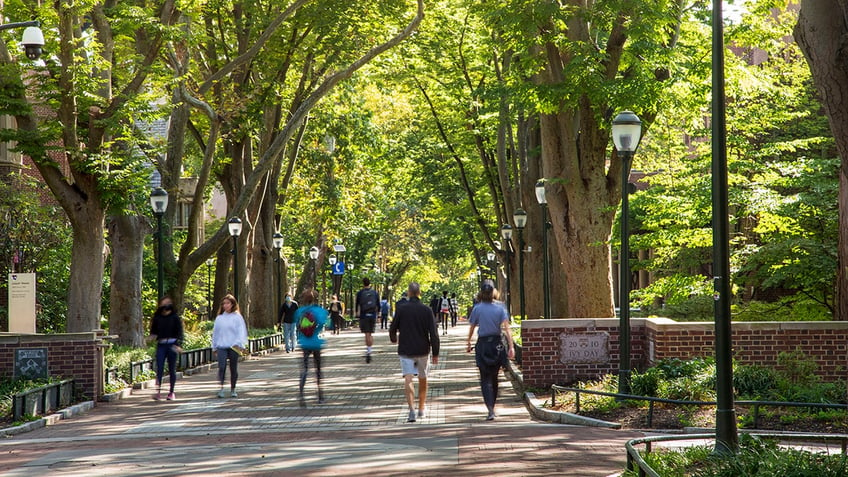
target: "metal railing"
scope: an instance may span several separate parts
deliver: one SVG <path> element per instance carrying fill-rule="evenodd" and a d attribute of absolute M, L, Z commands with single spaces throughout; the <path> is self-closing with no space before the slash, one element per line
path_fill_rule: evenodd
<path fill-rule="evenodd" d="M 73 401 L 75 382 L 72 378 L 36 388 L 30 389 L 13 395 L 12 400 L 12 412 L 13 418 L 16 422 L 26 416 L 31 416 L 42 415 L 66 406 Z"/>
<path fill-rule="evenodd" d="M 698 401 L 678 400 L 626 394 L 613 393 L 551 385 L 551 399 L 552 405 L 556 405 L 556 398 L 559 393 L 568 392 L 575 393 L 575 412 L 580 413 L 580 394 L 600 395 L 625 400 L 648 401 L 647 424 L 650 429 L 652 425 L 654 408 L 654 403 L 662 403 L 678 405 L 716 406 L 716 401 Z M 733 403 L 742 406 L 751 406 L 753 410 L 752 414 L 753 426 L 757 428 L 759 416 L 759 408 L 764 406 L 779 407 L 794 407 L 816 409 L 835 409 L 848 410 L 848 405 L 844 404 L 791 402 L 773 401 L 748 401 L 740 400 Z"/>
<path fill-rule="evenodd" d="M 639 477 L 663 477 L 651 468 L 642 456 L 636 446 L 645 444 L 645 454 L 651 454 L 654 443 L 693 440 L 715 441 L 715 434 L 688 434 L 690 435 L 657 436 L 634 439 L 626 442 L 625 446 L 627 453 L 626 469 L 632 471 L 638 471 Z M 840 434 L 807 434 L 803 433 L 781 434 L 762 432 L 739 431 L 745 434 L 778 441 L 782 444 L 799 443 L 806 445 L 822 442 L 826 444 L 831 441 L 840 442 L 841 452 L 844 456 L 848 447 L 848 435 Z"/>
<path fill-rule="evenodd" d="M 214 350 L 210 347 L 187 350 L 183 350 L 177 357 L 177 369 L 182 370 L 195 368 L 215 362 L 213 355 Z M 264 350 L 282 346 L 284 341 L 282 332 L 248 340 L 248 349 L 250 353 L 254 353 Z M 155 360 L 151 358 L 143 360 L 131 362 L 129 371 L 130 383 L 136 382 L 138 377 L 150 371 L 155 371 Z M 120 375 L 120 369 L 114 367 L 105 369 L 104 381 L 108 384 L 117 380 Z"/>

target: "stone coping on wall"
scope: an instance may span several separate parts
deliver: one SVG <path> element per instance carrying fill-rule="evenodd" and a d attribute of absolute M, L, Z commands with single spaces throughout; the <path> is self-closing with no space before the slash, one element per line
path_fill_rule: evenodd
<path fill-rule="evenodd" d="M 791 330 L 805 329 L 810 330 L 848 330 L 848 321 L 764 321 L 750 322 L 734 321 L 730 324 L 734 330 L 744 331 L 761 329 L 762 330 L 772 330 L 776 329 Z M 529 319 L 521 322 L 522 329 L 562 328 L 613 328 L 618 326 L 620 322 L 619 318 L 573 318 L 571 319 Z M 673 326 L 675 330 L 708 331 L 714 331 L 715 326 L 714 322 L 680 322 L 668 318 L 653 317 L 649 318 L 630 318 L 631 327 L 644 326 L 651 329 L 660 329 Z"/>
<path fill-rule="evenodd" d="M 24 334 L 18 333 L 0 332 L 0 344 L 11 344 L 39 342 L 56 342 L 79 341 L 96 341 L 105 337 L 102 331 L 94 331 L 90 332 L 70 333 L 44 334 Z"/>

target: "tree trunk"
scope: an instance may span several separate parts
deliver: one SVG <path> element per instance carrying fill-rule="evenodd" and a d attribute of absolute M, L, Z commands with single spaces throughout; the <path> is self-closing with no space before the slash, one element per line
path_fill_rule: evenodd
<path fill-rule="evenodd" d="M 151 227 L 142 215 L 123 215 L 110 218 L 108 226 L 112 257 L 110 298 L 109 333 L 118 336 L 116 343 L 120 345 L 140 347 L 144 346 L 145 331 L 143 327 L 142 305 L 141 301 L 143 252 L 144 248 L 144 238 Z"/>
<path fill-rule="evenodd" d="M 69 333 L 90 331 L 100 329 L 101 301 L 104 270 L 105 241 L 104 236 L 105 212 L 100 204 L 85 204 L 80 200 L 81 207 L 75 210 L 65 209 L 74 224 L 73 229 L 73 241 L 68 296 L 67 330 Z"/>
<path fill-rule="evenodd" d="M 838 199 L 839 209 L 838 267 L 836 281 L 835 313 L 834 320 L 848 320 L 848 177 L 848 97 L 845 93 L 848 88 L 848 29 L 845 22 L 848 9 L 844 2 L 833 0 L 802 0 L 797 24 L 795 28 L 794 35 L 809 64 L 816 86 L 827 114 L 841 162 Z"/>
<path fill-rule="evenodd" d="M 565 282 L 556 286 L 560 293 L 564 290 L 568 306 L 565 316 L 572 318 L 597 318 L 614 316 L 610 249 L 609 245 L 616 201 L 612 199 L 621 184 L 615 178 L 622 164 L 612 161 L 609 173 L 605 173 L 605 142 L 601 141 L 597 126 L 589 121 L 578 128 L 574 113 L 562 113 L 555 115 L 540 115 L 543 176 L 548 178 L 547 195 L 553 229 L 552 239 L 563 262 Z"/>

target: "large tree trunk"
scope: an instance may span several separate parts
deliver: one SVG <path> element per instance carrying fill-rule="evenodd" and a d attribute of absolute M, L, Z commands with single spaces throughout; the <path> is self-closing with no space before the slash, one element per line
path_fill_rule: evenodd
<path fill-rule="evenodd" d="M 67 331 L 71 333 L 92 331 L 100 328 L 101 302 L 105 256 L 105 243 L 104 236 L 105 212 L 101 204 L 84 204 L 80 200 L 78 209 L 65 208 L 73 224 L 73 241 L 68 296 Z"/>
<path fill-rule="evenodd" d="M 141 215 L 123 215 L 110 218 L 108 226 L 112 255 L 109 327 L 110 334 L 119 336 L 116 343 L 120 345 L 143 347 L 145 333 L 143 322 L 141 297 L 144 238 L 150 228 L 148 221 Z"/>
<path fill-rule="evenodd" d="M 597 134 L 597 125 L 594 125 L 595 134 L 591 133 L 591 123 L 578 128 L 574 112 L 540 116 L 543 172 L 545 177 L 550 179 L 547 194 L 554 234 L 554 241 L 564 265 L 565 283 L 556 285 L 560 293 L 564 290 L 568 305 L 566 316 L 571 318 L 614 317 L 610 252 L 609 244 L 616 202 L 612 198 L 620 185 L 614 179 L 620 163 L 612 162 L 610 174 L 605 173 L 605 144 L 598 139 L 590 139 Z"/>
<path fill-rule="evenodd" d="M 826 111 L 841 161 L 839 188 L 839 218 L 838 265 L 836 283 L 836 315 L 833 319 L 848 320 L 848 176 L 848 94 L 848 26 L 845 21 L 848 10 L 848 5 L 841 1 L 831 0 L 802 0 L 800 12 L 794 35 L 809 64 L 818 91 Z"/>

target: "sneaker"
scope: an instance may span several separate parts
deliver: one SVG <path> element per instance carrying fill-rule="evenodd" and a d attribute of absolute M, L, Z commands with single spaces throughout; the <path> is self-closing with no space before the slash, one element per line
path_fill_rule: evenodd
<path fill-rule="evenodd" d="M 366 354 L 365 359 L 366 363 L 370 363 L 371 361 L 371 356 L 370 354 Z"/>
<path fill-rule="evenodd" d="M 299 405 L 301 408 L 305 408 L 307 407 L 305 399 L 302 394 L 299 398 Z"/>
<path fill-rule="evenodd" d="M 167 400 L 171 401 L 176 400 L 175 393 L 172 392 L 167 395 Z"/>
<path fill-rule="evenodd" d="M 157 392 L 152 397 L 153 400 L 161 400 L 161 394 Z"/>
<path fill-rule="evenodd" d="M 418 412 L 417 417 L 420 418 L 425 418 L 426 414 L 426 408 L 424 409 L 419 409 Z"/>
<path fill-rule="evenodd" d="M 326 403 L 325 399 L 323 398 L 319 398 L 318 400 L 318 404 L 321 405 Z"/>
<path fill-rule="evenodd" d="M 409 413 L 407 422 L 416 422 L 416 415 L 415 410 L 410 410 Z"/>
<path fill-rule="evenodd" d="M 220 398 L 224 398 L 226 395 L 224 390 L 222 389 L 217 393 L 217 397 Z"/>
<path fill-rule="evenodd" d="M 232 398 L 236 398 L 238 397 L 238 393 L 234 390 L 233 390 L 230 395 Z"/>
<path fill-rule="evenodd" d="M 491 421 L 495 419 L 496 415 L 494 412 L 495 411 L 490 411 L 486 419 L 487 421 Z"/>

